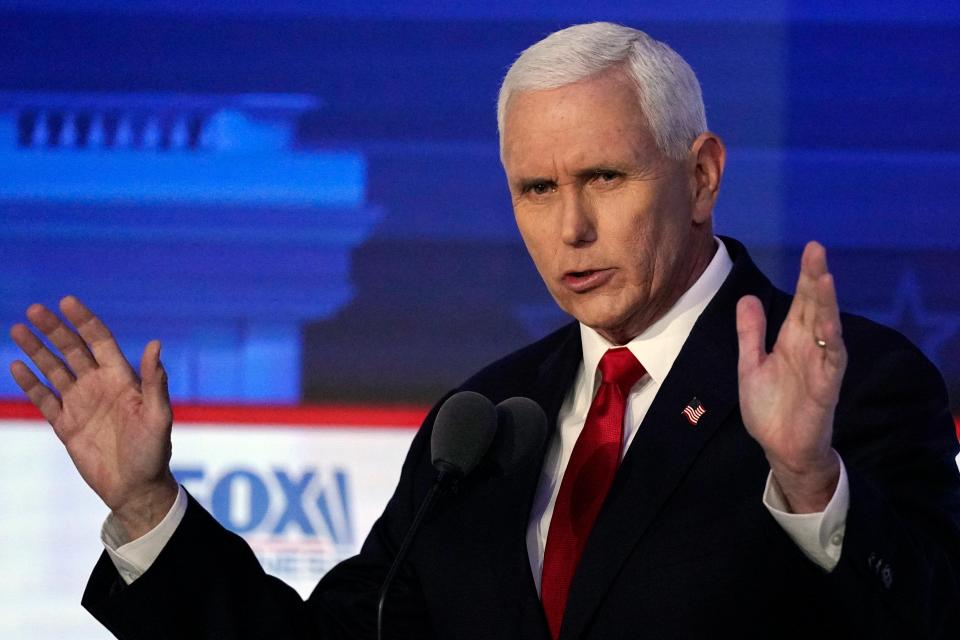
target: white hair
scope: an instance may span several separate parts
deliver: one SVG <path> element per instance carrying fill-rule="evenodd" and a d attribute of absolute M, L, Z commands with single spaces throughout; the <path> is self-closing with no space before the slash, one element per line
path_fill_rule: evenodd
<path fill-rule="evenodd" d="M 557 88 L 589 78 L 620 65 L 636 85 L 640 109 L 647 122 L 658 148 L 668 157 L 678 160 L 685 158 L 691 145 L 698 135 L 707 130 L 705 111 L 699 83 L 693 71 L 683 58 L 666 44 L 652 38 L 641 31 L 606 21 L 572 26 L 553 33 L 523 51 L 508 71 L 500 87 L 497 109 L 497 120 L 502 154 L 505 115 L 510 98 L 515 93 Z"/>

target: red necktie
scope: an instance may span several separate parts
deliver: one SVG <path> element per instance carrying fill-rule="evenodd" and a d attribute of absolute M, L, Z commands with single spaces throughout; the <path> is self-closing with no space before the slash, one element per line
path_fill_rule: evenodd
<path fill-rule="evenodd" d="M 578 438 L 563 476 L 552 514 L 544 555 L 541 585 L 541 598 L 553 640 L 558 638 L 572 579 L 590 532 L 612 483 L 619 461 L 626 402 L 630 389 L 645 373 L 645 369 L 627 348 L 608 349 L 597 365 L 603 379 L 588 412 L 584 426 Z"/>

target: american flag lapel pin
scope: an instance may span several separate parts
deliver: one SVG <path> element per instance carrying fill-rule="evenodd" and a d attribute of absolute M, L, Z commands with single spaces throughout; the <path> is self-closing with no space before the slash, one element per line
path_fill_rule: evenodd
<path fill-rule="evenodd" d="M 696 426 L 701 417 L 706 413 L 706 409 L 696 397 L 693 397 L 687 404 L 683 410 L 682 413 L 691 425 Z"/>

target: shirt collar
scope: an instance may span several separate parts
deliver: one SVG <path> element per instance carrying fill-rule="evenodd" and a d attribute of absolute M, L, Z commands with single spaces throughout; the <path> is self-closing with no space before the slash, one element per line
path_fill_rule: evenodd
<path fill-rule="evenodd" d="M 665 314 L 639 335 L 625 345 L 645 368 L 652 379 L 658 385 L 662 383 L 690 333 L 697 319 L 721 286 L 732 268 L 733 264 L 722 241 L 716 238 L 717 250 L 708 266 L 696 281 Z M 584 372 L 593 372 L 595 384 L 597 367 L 600 359 L 607 350 L 616 347 L 593 329 L 580 322 L 580 327 Z"/>

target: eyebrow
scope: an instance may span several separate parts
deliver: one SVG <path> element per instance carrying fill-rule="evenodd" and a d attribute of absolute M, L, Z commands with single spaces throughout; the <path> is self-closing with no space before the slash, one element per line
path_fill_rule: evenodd
<path fill-rule="evenodd" d="M 628 172 L 623 168 L 613 164 L 608 165 L 598 165 L 580 170 L 574 174 L 579 179 L 583 180 L 597 175 L 601 173 L 610 173 L 625 174 Z"/>
<path fill-rule="evenodd" d="M 573 174 L 578 180 L 583 180 L 591 178 L 600 173 L 610 172 L 625 175 L 629 172 L 625 168 L 616 164 L 605 164 L 603 165 L 596 165 L 582 169 Z M 541 176 L 537 177 L 521 178 L 514 182 L 515 188 L 521 191 L 525 191 L 539 184 L 556 184 L 556 179 L 551 177 Z"/>

